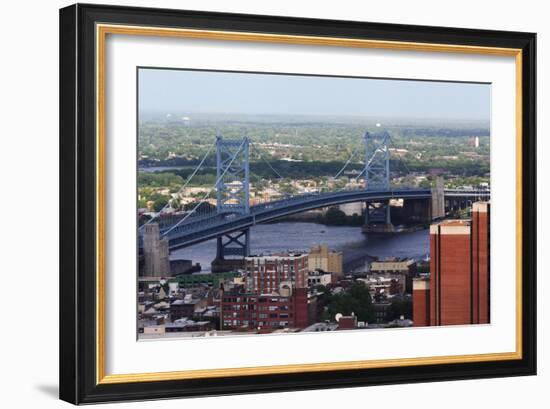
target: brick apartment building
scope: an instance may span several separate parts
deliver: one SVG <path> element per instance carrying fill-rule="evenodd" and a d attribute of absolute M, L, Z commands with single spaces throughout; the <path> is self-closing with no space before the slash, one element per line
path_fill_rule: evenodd
<path fill-rule="evenodd" d="M 448 220 L 430 226 L 430 269 L 429 288 L 426 281 L 416 280 L 413 284 L 413 318 L 415 326 L 428 325 L 453 325 L 490 323 L 489 300 L 489 264 L 490 204 L 486 202 L 475 202 L 472 207 L 472 220 Z M 425 307 L 429 302 L 429 308 Z"/>
<path fill-rule="evenodd" d="M 307 288 L 291 288 L 283 283 L 280 293 L 267 294 L 241 293 L 237 291 L 224 293 L 222 297 L 221 305 L 223 329 L 260 329 L 303 328 L 308 327 L 308 294 Z"/>
<path fill-rule="evenodd" d="M 410 294 L 412 291 L 412 279 L 417 275 L 417 265 L 415 261 L 411 259 L 388 259 L 390 260 L 374 261 L 370 264 L 370 272 L 380 276 L 393 277 L 391 276 L 401 275 L 402 277 L 401 281 L 405 284 L 405 291 Z"/>
<path fill-rule="evenodd" d="M 264 294 L 269 294 L 278 291 L 280 284 L 284 282 L 292 282 L 292 287 L 299 288 L 306 288 L 308 284 L 308 254 L 288 253 L 290 254 L 277 254 L 266 256 L 250 256 L 245 258 L 245 267 L 247 278 L 247 289 L 249 293 Z"/>

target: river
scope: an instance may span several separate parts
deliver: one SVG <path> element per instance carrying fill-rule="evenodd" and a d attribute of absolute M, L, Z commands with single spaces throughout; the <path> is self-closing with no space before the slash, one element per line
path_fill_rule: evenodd
<path fill-rule="evenodd" d="M 251 228 L 251 254 L 271 253 L 285 251 L 306 251 L 314 245 L 327 244 L 329 248 L 343 252 L 345 271 L 364 271 L 369 260 L 373 258 L 402 257 L 422 259 L 429 253 L 429 233 L 427 229 L 411 232 L 387 235 L 363 234 L 360 227 L 340 226 L 328 226 L 316 223 L 296 222 L 281 222 L 276 223 L 256 225 Z M 190 259 L 195 263 L 201 263 L 203 273 L 210 271 L 210 263 L 215 258 L 216 250 L 216 240 L 211 240 L 193 246 L 177 250 L 172 253 L 172 257 Z"/>

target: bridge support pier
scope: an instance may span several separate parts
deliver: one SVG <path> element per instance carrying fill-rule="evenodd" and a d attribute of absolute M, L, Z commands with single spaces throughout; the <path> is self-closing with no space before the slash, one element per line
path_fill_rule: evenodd
<path fill-rule="evenodd" d="M 432 199 L 431 200 L 431 219 L 433 220 L 443 218 L 446 214 L 445 209 L 444 186 L 444 182 L 442 177 L 437 177 L 435 187 L 431 188 Z"/>
<path fill-rule="evenodd" d="M 367 202 L 365 210 L 365 223 L 363 227 L 363 233 L 389 233 L 394 232 L 394 227 L 391 222 L 391 218 L 389 201 L 385 201 L 383 202 Z"/>
<path fill-rule="evenodd" d="M 410 226 L 427 223 L 431 222 L 433 217 L 433 204 L 430 199 L 405 199 L 402 207 L 395 208 L 394 219 L 398 224 Z"/>
<path fill-rule="evenodd" d="M 217 239 L 217 246 L 216 257 L 211 266 L 212 272 L 226 272 L 244 268 L 244 257 L 250 256 L 250 229 L 244 230 L 220 236 Z"/>
<path fill-rule="evenodd" d="M 159 223 L 152 223 L 145 226 L 143 234 L 143 266 L 140 270 L 140 276 L 144 276 L 148 277 L 153 276 L 159 277 L 164 276 L 170 276 L 171 274 L 169 256 L 169 243 L 167 239 L 160 237 Z"/>

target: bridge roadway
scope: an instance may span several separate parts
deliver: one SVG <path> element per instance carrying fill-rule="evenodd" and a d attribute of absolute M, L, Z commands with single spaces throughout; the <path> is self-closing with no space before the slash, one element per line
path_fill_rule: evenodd
<path fill-rule="evenodd" d="M 250 213 L 246 215 L 231 213 L 192 217 L 187 221 L 169 231 L 165 236 L 169 241 L 170 250 L 186 247 L 204 241 L 215 238 L 221 235 L 244 230 L 256 224 L 268 222 L 281 217 L 319 208 L 354 202 L 371 201 L 383 201 L 391 199 L 430 199 L 432 194 L 430 189 L 403 189 L 384 191 L 372 191 L 360 189 L 356 190 L 309 194 L 297 196 L 251 206 Z M 445 198 L 470 198 L 478 200 L 482 198 L 488 199 L 491 193 L 486 190 L 444 190 Z M 168 231 L 169 227 L 161 229 L 161 235 Z"/>

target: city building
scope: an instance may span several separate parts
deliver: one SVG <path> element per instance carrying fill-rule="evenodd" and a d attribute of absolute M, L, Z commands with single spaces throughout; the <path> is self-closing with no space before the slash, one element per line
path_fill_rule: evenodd
<path fill-rule="evenodd" d="M 401 283 L 404 283 L 404 291 L 410 294 L 412 291 L 412 279 L 416 276 L 417 270 L 417 265 L 415 261 L 410 259 L 398 260 L 400 259 L 388 259 L 390 260 L 379 261 L 375 261 L 370 264 L 370 273 L 376 275 L 377 277 L 398 278 Z"/>
<path fill-rule="evenodd" d="M 196 321 L 186 318 L 182 318 L 174 321 L 170 323 L 165 323 L 165 333 L 182 332 L 201 332 L 210 331 L 214 329 L 214 324 L 210 321 Z"/>
<path fill-rule="evenodd" d="M 428 291 L 427 284 L 423 284 L 421 280 L 415 280 L 413 291 L 413 317 L 416 327 L 429 321 L 430 325 L 448 325 L 490 323 L 489 301 L 489 253 L 490 231 L 490 202 L 475 202 L 472 207 L 472 220 L 448 220 L 430 225 L 430 251 L 429 308 L 422 308 L 422 302 L 428 301 Z"/>
<path fill-rule="evenodd" d="M 170 258 L 169 261 L 171 275 L 190 274 L 202 271 L 201 270 L 201 266 L 199 263 L 193 264 L 191 260 L 176 258 Z"/>
<path fill-rule="evenodd" d="M 474 284 L 472 287 L 472 323 L 490 323 L 490 311 L 489 307 L 490 299 L 490 290 L 489 286 L 490 280 L 489 274 L 490 270 L 490 202 L 475 202 L 472 206 L 472 224 L 471 233 L 472 249 L 471 253 L 472 261 L 472 280 Z"/>
<path fill-rule="evenodd" d="M 391 303 L 388 299 L 380 301 L 373 301 L 372 305 L 373 309 L 374 317 L 374 324 L 380 324 L 388 322 L 388 317 L 391 307 Z"/>
<path fill-rule="evenodd" d="M 430 280 L 427 278 L 421 277 L 423 278 L 417 278 L 413 280 L 413 326 L 430 326 Z"/>
<path fill-rule="evenodd" d="M 321 270 L 321 271 L 333 273 L 338 276 L 343 274 L 343 256 L 342 252 L 330 251 L 327 245 L 321 245 L 319 246 L 315 246 L 311 248 L 308 257 L 308 269 L 311 271 Z"/>
<path fill-rule="evenodd" d="M 470 236 L 471 228 L 469 220 L 447 220 L 430 226 L 430 252 L 431 256 L 430 269 L 430 325 L 447 325 L 471 323 L 471 291 Z"/>
<path fill-rule="evenodd" d="M 389 328 L 398 328 L 409 327 L 413 326 L 413 321 L 409 319 L 407 319 L 402 316 L 400 318 L 390 321 L 387 326 Z"/>
<path fill-rule="evenodd" d="M 245 267 L 247 278 L 247 286 L 248 292 L 256 294 L 269 294 L 278 291 L 280 286 L 284 282 L 290 282 L 293 288 L 306 288 L 308 276 L 308 255 L 299 253 L 282 253 L 265 256 L 250 256 L 245 258 Z"/>
<path fill-rule="evenodd" d="M 194 314 L 195 309 L 199 301 L 198 299 L 190 300 L 179 299 L 171 303 L 170 308 L 170 317 L 173 322 L 179 319 L 186 318 L 192 318 Z"/>
<path fill-rule="evenodd" d="M 387 298 L 388 296 L 401 295 L 405 294 L 405 277 L 403 274 L 387 273 L 371 273 L 373 274 L 368 274 L 363 278 L 357 278 L 357 281 L 363 282 L 367 287 L 373 300 L 378 301 Z"/>
<path fill-rule="evenodd" d="M 222 324 L 224 330 L 230 329 L 235 330 L 265 329 L 274 330 L 282 328 L 304 328 L 308 326 L 308 292 L 306 288 L 292 288 L 288 283 L 282 283 L 280 292 L 269 294 L 244 293 L 237 291 L 225 292 L 221 298 Z"/>
<path fill-rule="evenodd" d="M 468 145 L 476 148 L 479 148 L 480 144 L 480 141 L 479 136 L 475 136 L 471 138 L 467 141 L 467 143 Z"/>
<path fill-rule="evenodd" d="M 338 323 L 332 322 L 316 322 L 305 328 L 300 332 L 321 332 L 334 331 L 338 329 Z"/>
<path fill-rule="evenodd" d="M 357 316 L 356 316 L 352 313 L 351 315 L 347 316 L 341 316 L 337 318 L 338 327 L 337 329 L 339 330 L 354 329 L 357 327 Z"/>
<path fill-rule="evenodd" d="M 152 326 L 147 326 L 143 327 L 143 334 L 148 335 L 156 335 L 160 336 L 165 334 L 165 327 L 162 325 L 150 325 Z"/>
<path fill-rule="evenodd" d="M 333 274 L 331 273 L 324 273 L 317 270 L 318 271 L 310 271 L 308 275 L 308 286 L 310 287 L 320 285 L 326 286 L 333 283 Z"/>

